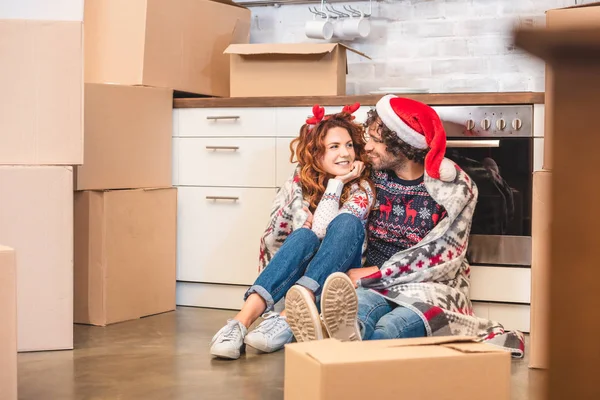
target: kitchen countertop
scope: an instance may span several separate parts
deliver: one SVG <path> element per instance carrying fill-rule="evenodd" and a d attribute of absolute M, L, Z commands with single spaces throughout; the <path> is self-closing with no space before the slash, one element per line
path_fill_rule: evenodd
<path fill-rule="evenodd" d="M 233 98 L 174 98 L 174 108 L 202 108 L 251 107 L 295 107 L 312 106 L 316 104 L 324 106 L 339 106 L 358 102 L 362 105 L 374 105 L 383 95 L 357 95 L 353 96 L 315 96 L 281 97 Z M 404 97 L 414 99 L 430 105 L 493 105 L 526 104 L 544 104 L 544 92 L 515 92 L 475 93 L 442 93 L 412 94 L 398 94 Z"/>

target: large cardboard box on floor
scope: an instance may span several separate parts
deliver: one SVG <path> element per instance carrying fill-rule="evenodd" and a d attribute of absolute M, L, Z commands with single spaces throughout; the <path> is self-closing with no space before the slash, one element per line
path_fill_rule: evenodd
<path fill-rule="evenodd" d="M 0 400 L 17 400 L 17 334 L 16 287 L 16 276 L 15 253 L 13 249 L 0 245 L 0 318 L 2 322 L 0 325 Z"/>
<path fill-rule="evenodd" d="M 83 163 L 83 43 L 82 22 L 9 20 L 0 20 L 0 125 L 0 164 L 11 165 L 19 164 L 50 165 L 77 165 Z"/>
<path fill-rule="evenodd" d="M 289 43 L 284 44 L 231 44 L 224 53 L 231 55 L 231 97 L 297 96 L 346 95 L 347 51 L 351 51 L 365 57 L 365 55 L 344 45 L 336 43 Z"/>
<path fill-rule="evenodd" d="M 396 398 L 415 399 L 508 400 L 511 394 L 510 386 L 511 356 L 509 352 L 485 344 L 472 342 L 470 338 L 452 337 L 425 338 L 355 342 L 340 342 L 334 339 L 297 343 L 286 345 L 284 395 L 285 400 L 327 400 L 332 399 L 361 400 L 369 398 L 392 399 Z"/>
<path fill-rule="evenodd" d="M 249 43 L 250 10 L 227 0 L 127 0 L 86 0 L 85 5 L 85 81 L 95 83 L 116 83 L 128 85 L 143 85 L 170 88 L 181 91 L 205 95 L 225 97 L 229 96 L 229 57 L 222 53 L 230 43 Z"/>
<path fill-rule="evenodd" d="M 149 189 L 75 192 L 75 301 L 74 314 L 75 322 L 103 326 L 109 324 L 175 310 L 176 258 L 176 233 L 177 193 L 175 188 Z"/>
<path fill-rule="evenodd" d="M 600 269 L 598 265 L 600 214 L 596 210 L 600 201 L 600 186 L 596 181 L 597 159 L 600 137 L 596 128 L 598 109 L 600 102 L 600 27 L 594 28 L 579 26 L 570 28 L 524 29 L 516 33 L 515 44 L 549 63 L 552 67 L 553 107 L 551 118 L 553 133 L 553 162 L 550 207 L 550 251 L 549 364 L 547 384 L 547 399 L 552 400 L 575 399 L 600 399 L 600 386 L 598 382 L 598 360 L 600 356 L 600 343 L 598 336 L 600 320 L 597 316 L 600 309 Z"/>
<path fill-rule="evenodd" d="M 17 285 L 18 351 L 60 350 L 73 348 L 73 177 L 72 167 L 54 166 L 0 166 L 0 243 L 14 249 L 17 255 Z"/>
<path fill-rule="evenodd" d="M 567 28 L 571 27 L 575 28 L 584 27 L 600 27 L 600 2 L 586 4 L 573 6 L 565 8 L 548 10 L 546 13 L 546 26 L 549 28 Z M 551 171 L 554 167 L 552 148 L 553 141 L 552 124 L 552 115 L 554 111 L 554 101 L 555 93 L 553 83 L 552 68 L 546 64 L 545 87 L 545 122 L 544 145 L 544 153 L 543 168 Z"/>
<path fill-rule="evenodd" d="M 550 275 L 550 259 L 549 255 L 550 249 L 551 211 L 550 206 L 552 173 L 548 171 L 536 171 L 533 176 L 532 235 L 532 276 L 531 299 L 531 314 L 530 353 L 529 368 L 548 368 L 549 347 L 549 339 Z"/>
<path fill-rule="evenodd" d="M 172 89 L 100 84 L 85 84 L 85 164 L 76 168 L 76 190 L 90 190 L 169 187 L 172 183 Z"/>

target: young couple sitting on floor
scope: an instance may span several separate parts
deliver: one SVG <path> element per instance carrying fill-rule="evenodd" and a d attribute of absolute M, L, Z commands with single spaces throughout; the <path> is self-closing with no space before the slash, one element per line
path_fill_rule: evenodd
<path fill-rule="evenodd" d="M 445 157 L 446 135 L 439 116 L 431 107 L 413 100 L 387 95 L 378 101 L 364 125 L 356 123 L 353 114 L 360 105 L 345 106 L 340 113 L 325 115 L 324 108 L 313 106 L 313 116 L 301 127 L 299 136 L 289 146 L 298 164 L 293 174 L 277 193 L 268 225 L 261 239 L 259 263 L 260 274 L 245 295 L 245 302 L 240 312 L 215 334 L 211 342 L 210 354 L 220 358 L 237 359 L 248 345 L 264 352 L 277 351 L 293 340 L 306 341 L 330 337 L 345 341 L 457 335 L 473 336 L 511 351 L 515 357 L 523 357 L 523 335 L 518 332 L 505 332 L 501 324 L 475 317 L 469 296 L 470 269 L 466 256 L 470 228 L 478 194 L 476 184 L 454 163 Z M 285 310 L 280 314 L 273 312 L 274 304 L 285 297 Z M 262 315 L 263 320 L 252 332 L 247 330 Z"/>

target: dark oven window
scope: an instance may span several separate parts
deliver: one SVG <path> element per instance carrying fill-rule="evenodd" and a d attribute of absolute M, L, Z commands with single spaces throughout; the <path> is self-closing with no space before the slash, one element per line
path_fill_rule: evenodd
<path fill-rule="evenodd" d="M 533 142 L 533 138 L 501 138 L 498 147 L 449 147 L 445 155 L 458 164 L 475 182 L 478 188 L 479 196 L 473 220 L 471 234 L 531 236 L 531 209 L 532 195 L 531 191 Z M 461 139 L 448 139 L 455 143 Z"/>

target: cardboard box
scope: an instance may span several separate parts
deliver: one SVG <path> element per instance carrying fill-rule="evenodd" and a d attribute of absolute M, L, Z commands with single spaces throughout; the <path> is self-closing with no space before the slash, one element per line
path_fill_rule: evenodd
<path fill-rule="evenodd" d="M 546 13 L 546 26 L 549 28 L 567 28 L 572 27 L 576 28 L 581 27 L 600 27 L 600 1 L 594 3 L 584 4 L 565 8 L 548 10 Z M 546 64 L 545 87 L 545 121 L 543 169 L 551 171 L 554 167 L 552 148 L 553 140 L 552 125 L 551 121 L 554 108 L 554 93 L 552 72 L 552 68 Z"/>
<path fill-rule="evenodd" d="M 600 386 L 598 382 L 598 372 L 600 319 L 597 315 L 600 308 L 600 270 L 598 260 L 600 215 L 596 210 L 600 200 L 600 186 L 596 182 L 597 157 L 600 140 L 596 127 L 600 93 L 600 28 L 575 27 L 566 29 L 530 29 L 518 31 L 515 38 L 516 45 L 550 64 L 553 78 L 553 109 L 551 116 L 553 135 L 553 163 L 551 196 L 549 346 L 550 351 L 547 387 L 548 400 L 579 399 L 600 399 Z"/>
<path fill-rule="evenodd" d="M 0 2 L 0 19 L 17 19 L 34 20 L 57 21 L 83 21 L 83 8 L 84 0 L 54 0 L 50 1 L 46 0 L 6 0 Z"/>
<path fill-rule="evenodd" d="M 285 400 L 327 400 L 331 399 L 360 400 L 371 398 L 436 399 L 489 400 L 510 400 L 510 380 L 511 364 L 510 353 L 485 344 L 472 342 L 470 338 L 452 337 L 425 338 L 356 342 L 340 342 L 334 339 L 297 343 L 286 345 L 284 395 Z"/>
<path fill-rule="evenodd" d="M 176 258 L 176 219 L 177 209 L 175 188 L 107 191 L 87 191 L 75 193 L 75 304 L 74 310 L 75 322 L 102 326 L 164 312 L 175 310 Z"/>
<path fill-rule="evenodd" d="M 65 22 L 2 20 L 0 26 L 0 89 L 0 164 L 63 165 L 77 165 L 83 163 L 83 51 L 81 22 Z"/>
<path fill-rule="evenodd" d="M 171 89 L 114 85 L 85 84 L 85 164 L 76 168 L 76 190 L 91 190 L 168 187 L 172 184 L 172 93 Z"/>
<path fill-rule="evenodd" d="M 224 51 L 231 56 L 231 97 L 295 96 L 313 96 L 346 95 L 347 51 L 351 51 L 368 58 L 366 55 L 344 45 L 336 43 L 295 43 L 291 44 L 232 44 Z"/>
<path fill-rule="evenodd" d="M 16 276 L 15 253 L 13 249 L 0 245 L 0 315 L 2 322 L 0 325 L 0 400 L 17 400 L 17 341 Z"/>
<path fill-rule="evenodd" d="M 0 243 L 15 249 L 17 256 L 18 351 L 26 351 L 73 349 L 73 176 L 71 167 L 53 166 L 0 166 Z"/>
<path fill-rule="evenodd" d="M 550 297 L 549 293 L 550 277 L 550 260 L 549 256 L 550 248 L 551 214 L 550 202 L 552 173 L 548 171 L 538 171 L 533 174 L 532 236 L 532 276 L 531 299 L 531 312 L 530 319 L 531 323 L 529 368 L 548 368 L 549 344 L 549 313 Z"/>
<path fill-rule="evenodd" d="M 127 0 L 86 0 L 85 5 L 85 81 L 95 83 L 116 83 L 128 85 L 143 85 L 170 88 L 181 91 L 213 96 L 229 97 L 229 57 L 222 53 L 230 43 L 248 43 L 251 11 L 228 0 Z"/>

